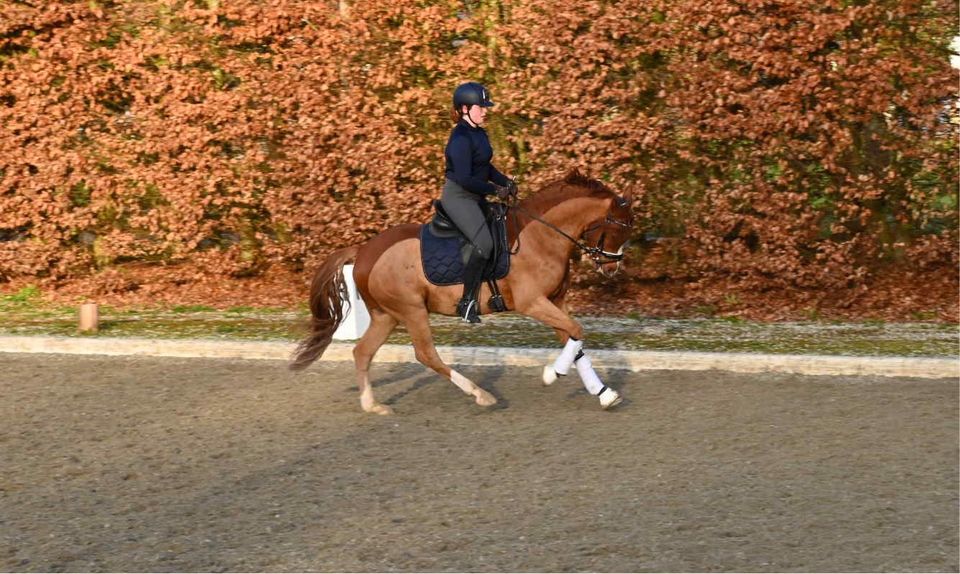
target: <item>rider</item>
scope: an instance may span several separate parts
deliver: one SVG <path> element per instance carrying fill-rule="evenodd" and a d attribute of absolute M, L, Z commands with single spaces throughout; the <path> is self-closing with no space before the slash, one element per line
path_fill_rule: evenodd
<path fill-rule="evenodd" d="M 477 299 L 482 280 L 483 270 L 492 253 L 493 239 L 480 206 L 486 196 L 495 194 L 503 200 L 516 194 L 516 184 L 496 169 L 491 163 L 493 151 L 484 127 L 489 107 L 494 106 L 485 87 L 478 83 L 468 82 L 457 87 L 453 95 L 453 107 L 451 119 L 457 123 L 452 130 L 445 150 L 446 168 L 441 200 L 443 208 L 471 244 L 470 254 L 465 264 L 463 280 L 464 288 L 462 297 L 457 306 L 457 312 L 463 320 L 472 323 L 479 323 L 479 304 Z"/>

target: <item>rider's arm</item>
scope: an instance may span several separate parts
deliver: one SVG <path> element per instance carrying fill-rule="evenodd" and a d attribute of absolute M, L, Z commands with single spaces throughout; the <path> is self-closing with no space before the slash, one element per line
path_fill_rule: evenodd
<path fill-rule="evenodd" d="M 491 163 L 490 166 L 490 181 L 497 185 L 502 186 L 507 186 L 511 181 L 509 178 L 497 170 L 495 166 Z"/>
<path fill-rule="evenodd" d="M 472 172 L 472 156 L 470 140 L 466 137 L 454 135 L 448 143 L 446 153 L 450 160 L 453 170 L 450 179 L 467 190 L 482 195 L 489 195 L 495 193 L 493 185 L 474 176 Z"/>

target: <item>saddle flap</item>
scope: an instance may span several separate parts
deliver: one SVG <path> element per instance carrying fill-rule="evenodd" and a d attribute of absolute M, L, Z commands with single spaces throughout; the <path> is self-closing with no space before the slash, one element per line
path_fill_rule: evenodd
<path fill-rule="evenodd" d="M 421 259 L 426 277 L 432 283 L 438 285 L 452 285 L 461 283 L 464 265 L 462 248 L 468 243 L 459 232 L 452 235 L 437 235 L 432 224 L 422 225 L 420 236 L 421 248 Z M 495 247 L 496 259 L 484 271 L 484 280 L 505 278 L 510 269 L 510 253 L 506 246 L 506 236 L 503 221 L 497 221 L 493 231 L 495 240 L 501 247 Z"/>

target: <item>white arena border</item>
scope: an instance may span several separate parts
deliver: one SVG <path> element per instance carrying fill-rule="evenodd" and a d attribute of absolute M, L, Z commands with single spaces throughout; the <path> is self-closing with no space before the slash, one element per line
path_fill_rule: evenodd
<path fill-rule="evenodd" d="M 589 350 L 594 368 L 628 370 L 635 372 L 646 370 L 717 370 L 744 373 L 788 373 L 805 375 L 910 377 L 927 378 L 960 378 L 960 359 L 904 357 L 793 355 L 736 353 Z M 226 341 L 189 339 L 172 340 L 123 338 L 0 336 L 0 353 L 43 353 L 92 355 L 289 360 L 296 344 L 288 342 Z M 459 365 L 541 367 L 553 361 L 560 350 L 490 347 L 437 347 L 445 363 Z M 412 346 L 387 344 L 378 351 L 374 361 L 384 363 L 416 363 Z M 324 354 L 322 361 L 352 361 L 352 343 L 332 343 Z"/>

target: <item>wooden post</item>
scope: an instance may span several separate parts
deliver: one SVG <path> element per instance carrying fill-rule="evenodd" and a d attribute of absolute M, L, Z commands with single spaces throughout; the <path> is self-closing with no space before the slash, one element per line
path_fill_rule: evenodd
<path fill-rule="evenodd" d="M 79 325 L 79 330 L 82 332 L 98 332 L 98 321 L 99 319 L 98 304 L 94 303 L 85 303 L 80 306 Z"/>

